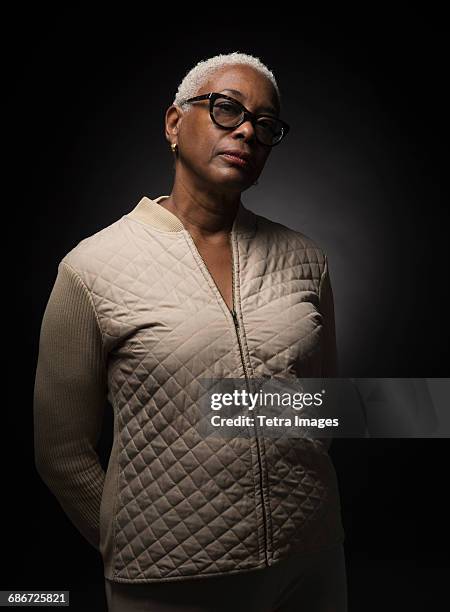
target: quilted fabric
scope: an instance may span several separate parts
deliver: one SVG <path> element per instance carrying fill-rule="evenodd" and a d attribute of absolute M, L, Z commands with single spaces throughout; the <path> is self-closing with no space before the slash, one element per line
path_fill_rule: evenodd
<path fill-rule="evenodd" d="M 320 290 L 328 270 L 325 253 L 307 236 L 256 214 L 240 204 L 231 235 L 233 253 L 234 301 L 237 325 L 189 234 L 173 214 L 158 203 L 163 196 L 154 200 L 144 197 L 130 213 L 76 245 L 61 261 L 75 270 L 91 293 L 108 360 L 108 398 L 114 410 L 114 441 L 102 496 L 100 545 L 107 578 L 119 582 L 136 583 L 238 572 L 269 566 L 294 552 L 306 552 L 330 547 L 344 540 L 336 475 L 324 443 L 296 438 L 269 439 L 256 432 L 248 438 L 203 438 L 196 429 L 202 378 L 232 378 L 325 376 L 324 316 L 320 308 Z"/>

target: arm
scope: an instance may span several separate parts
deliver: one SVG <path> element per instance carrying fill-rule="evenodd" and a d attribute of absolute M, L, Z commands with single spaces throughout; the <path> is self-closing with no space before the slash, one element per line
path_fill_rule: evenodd
<path fill-rule="evenodd" d="M 73 523 L 88 541 L 99 551 L 99 531 L 100 505 L 105 475 L 95 449 L 100 434 L 107 394 L 106 371 L 101 332 L 89 291 L 75 271 L 62 261 L 58 268 L 58 273 L 44 313 L 40 332 L 39 351 L 34 390 L 34 427 L 35 461 L 37 471 Z"/>
<path fill-rule="evenodd" d="M 338 361 L 335 322 L 334 301 L 333 293 L 330 278 L 328 259 L 325 254 L 325 263 L 319 286 L 319 309 L 323 318 L 322 364 L 322 378 L 334 378 L 338 377 Z"/>
<path fill-rule="evenodd" d="M 322 350 L 322 378 L 338 378 L 338 360 L 336 336 L 335 323 L 334 300 L 331 283 L 327 256 L 325 254 L 325 263 L 319 286 L 319 309 L 322 315 L 323 323 Z M 332 438 L 325 438 L 321 440 L 329 450 L 332 441 Z"/>

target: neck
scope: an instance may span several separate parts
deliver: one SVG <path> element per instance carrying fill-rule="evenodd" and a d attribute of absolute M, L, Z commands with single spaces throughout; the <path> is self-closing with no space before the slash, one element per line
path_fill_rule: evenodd
<path fill-rule="evenodd" d="M 162 201 L 161 205 L 179 218 L 185 228 L 195 237 L 206 240 L 215 237 L 219 240 L 227 238 L 238 210 L 240 199 L 239 195 L 229 195 L 218 198 L 216 193 L 188 189 L 183 186 L 179 186 L 175 184 L 169 197 Z"/>

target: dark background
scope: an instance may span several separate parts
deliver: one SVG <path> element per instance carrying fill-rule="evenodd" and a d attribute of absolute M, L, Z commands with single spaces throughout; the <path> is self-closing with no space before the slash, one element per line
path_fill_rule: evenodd
<path fill-rule="evenodd" d="M 29 233 L 32 279 L 22 267 L 17 276 L 22 304 L 31 304 L 31 321 L 25 342 L 30 344 L 30 376 L 20 378 L 28 399 L 21 413 L 19 443 L 11 436 L 11 459 L 21 472 L 9 497 L 11 545 L 7 554 L 18 559 L 2 571 L 2 588 L 71 590 L 72 609 L 104 610 L 101 558 L 77 532 L 34 470 L 32 440 L 32 393 L 40 324 L 60 259 L 83 238 L 108 225 L 132 209 L 144 194 L 151 198 L 170 193 L 173 179 L 172 156 L 164 136 L 163 117 L 185 73 L 199 61 L 217 54 L 238 51 L 258 56 L 274 73 L 281 91 L 282 116 L 292 127 L 284 143 L 272 151 L 258 184 L 242 194 L 243 203 L 254 211 L 303 232 L 317 240 L 329 256 L 335 299 L 341 377 L 448 377 L 448 305 L 445 299 L 447 286 L 448 218 L 441 195 L 442 177 L 445 72 L 442 18 L 409 10 L 408 14 L 296 15 L 275 6 L 262 10 L 262 23 L 244 15 L 238 5 L 222 5 L 222 12 L 234 13 L 234 20 L 178 21 L 169 9 L 164 18 L 111 27 L 85 20 L 76 27 L 69 20 L 43 28 L 25 52 L 18 74 L 25 87 L 27 137 L 19 144 L 32 165 L 33 188 L 29 197 L 16 184 L 16 223 Z M 445 499 L 448 439 L 334 440 L 331 450 L 340 486 L 345 529 L 350 611 L 417 609 L 438 600 L 448 574 L 447 518 L 449 507 Z M 99 453 L 106 466 L 112 423 L 107 420 Z"/>

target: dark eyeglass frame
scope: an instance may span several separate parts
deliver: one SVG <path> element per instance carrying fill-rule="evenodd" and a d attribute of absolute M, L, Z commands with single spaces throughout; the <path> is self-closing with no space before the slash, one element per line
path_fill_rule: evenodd
<path fill-rule="evenodd" d="M 273 144 L 262 143 L 258 138 L 257 133 L 255 128 L 255 134 L 258 141 L 261 145 L 272 147 L 278 145 L 285 137 L 290 130 L 290 126 L 282 120 L 267 113 L 263 113 L 257 115 L 251 112 L 237 100 L 234 98 L 218 92 L 212 92 L 194 97 L 182 101 L 178 103 L 180 106 L 185 103 L 209 99 L 209 111 L 212 121 L 220 128 L 228 130 L 234 130 L 248 120 L 251 122 L 254 128 L 258 119 L 262 117 L 266 117 L 277 120 L 281 124 L 282 130 L 282 135 L 280 139 Z M 215 120 L 213 112 L 214 104 L 217 98 L 224 98 L 233 102 L 239 106 L 243 112 L 243 118 L 237 125 L 230 127 L 221 125 Z"/>

